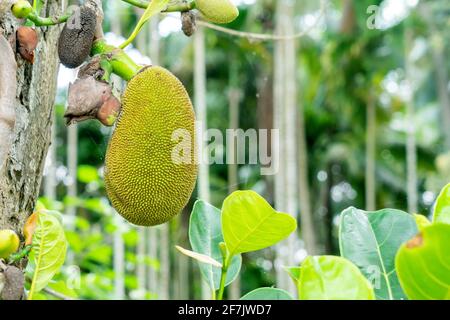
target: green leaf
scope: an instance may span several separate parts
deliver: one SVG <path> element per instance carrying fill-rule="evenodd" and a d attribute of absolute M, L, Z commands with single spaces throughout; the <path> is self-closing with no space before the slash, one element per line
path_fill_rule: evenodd
<path fill-rule="evenodd" d="M 265 199 L 253 191 L 236 191 L 226 198 L 223 204 L 222 213 L 222 225 L 225 242 L 227 245 L 230 255 L 260 250 L 269 247 L 286 238 L 296 229 L 296 221 L 291 215 L 275 211 Z"/>
<path fill-rule="evenodd" d="M 449 182 L 442 190 L 436 201 L 436 203 L 434 209 L 433 218 L 433 222 L 436 223 L 440 222 L 443 223 L 450 224 L 450 184 Z"/>
<path fill-rule="evenodd" d="M 301 272 L 301 267 L 285 267 L 285 269 L 288 273 L 291 278 L 294 282 L 297 287 L 298 283 L 298 282 L 300 278 Z"/>
<path fill-rule="evenodd" d="M 431 225 L 431 223 L 424 215 L 418 214 L 413 214 L 414 220 L 415 218 L 416 224 L 417 226 L 419 231 L 423 230 L 425 228 L 430 225 Z"/>
<path fill-rule="evenodd" d="M 300 280 L 298 285 L 299 297 L 300 300 L 375 300 L 375 295 L 372 286 L 356 266 L 348 260 L 341 257 L 331 256 L 310 256 L 305 259 L 301 266 L 301 271 Z"/>
<path fill-rule="evenodd" d="M 408 298 L 415 300 L 450 300 L 450 225 L 447 224 L 437 223 L 426 228 L 418 235 L 401 246 L 396 258 L 396 266 L 400 282 Z"/>
<path fill-rule="evenodd" d="M 36 227 L 33 236 L 31 256 L 34 264 L 34 271 L 31 288 L 28 296 L 29 300 L 33 300 L 33 294 L 43 289 L 59 271 L 64 262 L 67 249 L 67 243 L 62 225 L 55 215 L 46 211 L 42 210 L 35 213 L 37 217 Z"/>
<path fill-rule="evenodd" d="M 404 299 L 405 296 L 399 282 L 395 269 L 395 256 L 402 243 L 414 236 L 418 231 L 414 217 L 402 211 L 392 209 L 388 209 L 372 212 L 368 212 L 351 207 L 342 212 L 341 217 L 339 235 L 340 248 L 341 256 L 353 262 L 373 285 L 378 299 Z"/>
<path fill-rule="evenodd" d="M 138 22 L 133 32 L 129 38 L 119 47 L 122 48 L 122 49 L 129 45 L 136 37 L 146 22 L 152 17 L 166 9 L 168 4 L 170 0 L 152 0 L 143 14 L 141 18 Z"/>
<path fill-rule="evenodd" d="M 196 252 L 210 257 L 213 259 L 223 263 L 223 258 L 219 246 L 223 239 L 221 223 L 220 219 L 221 215 L 220 210 L 211 205 L 206 202 L 199 200 L 194 205 L 189 224 L 189 237 L 192 249 Z M 207 283 L 212 290 L 218 290 L 220 285 L 221 269 L 201 262 L 199 265 L 201 273 Z M 232 259 L 227 273 L 226 284 L 227 285 L 234 281 L 239 273 L 242 263 L 242 259 L 240 255 L 236 255 Z"/>
<path fill-rule="evenodd" d="M 265 288 L 259 288 L 252 291 L 243 296 L 240 300 L 294 300 L 292 296 L 287 292 L 281 289 L 268 287 L 263 287 Z"/>
<path fill-rule="evenodd" d="M 78 167 L 77 174 L 78 180 L 83 183 L 88 183 L 98 181 L 99 179 L 97 168 L 87 165 L 81 165 Z"/>

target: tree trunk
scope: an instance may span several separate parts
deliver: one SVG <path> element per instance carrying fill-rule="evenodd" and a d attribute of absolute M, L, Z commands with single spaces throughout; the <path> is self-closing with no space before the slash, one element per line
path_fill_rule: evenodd
<path fill-rule="evenodd" d="M 242 93 L 239 87 L 239 70 L 238 65 L 236 62 L 236 57 L 232 55 L 230 62 L 229 90 L 228 94 L 229 110 L 229 121 L 228 129 L 232 129 L 235 130 L 239 128 L 239 107 Z M 227 158 L 232 159 L 233 162 L 227 164 L 228 174 L 228 193 L 230 194 L 239 189 L 238 169 L 237 158 L 236 141 L 231 142 L 227 141 Z M 241 296 L 241 280 L 239 274 L 234 282 L 230 284 L 229 291 L 229 300 L 238 300 Z M 234 141 L 237 138 L 233 137 Z"/>
<path fill-rule="evenodd" d="M 275 43 L 274 54 L 274 79 L 273 83 L 274 113 L 274 129 L 279 131 L 279 140 L 274 141 L 274 145 L 272 145 L 272 150 L 279 150 L 280 154 L 279 157 L 274 157 L 274 162 L 279 162 L 273 164 L 278 170 L 274 177 L 274 198 L 275 208 L 280 211 L 285 211 L 285 198 L 286 178 L 284 160 L 285 159 L 284 154 L 285 149 L 284 140 L 284 127 L 283 123 L 284 119 L 283 114 L 284 116 L 284 75 L 283 71 L 284 57 L 284 47 L 283 42 L 280 41 Z M 286 264 L 285 258 L 282 254 L 284 251 L 285 243 L 277 244 L 275 265 L 276 269 L 276 279 L 277 287 L 282 288 L 287 288 L 289 279 L 286 276 L 285 271 L 282 266 Z M 276 20 L 277 29 L 276 31 L 278 35 L 283 34 L 281 23 L 282 18 L 278 11 L 277 13 Z"/>
<path fill-rule="evenodd" d="M 148 50 L 153 64 L 157 65 L 159 60 L 160 52 L 160 40 L 159 33 L 158 29 L 159 21 L 158 17 L 154 17 L 150 22 L 149 26 L 150 30 L 148 37 L 149 46 Z M 148 246 L 148 256 L 152 259 L 157 259 L 158 257 L 157 228 L 147 228 Z M 147 267 L 148 291 L 153 295 L 158 291 L 159 285 L 159 281 L 157 271 L 153 265 Z"/>
<path fill-rule="evenodd" d="M 204 160 L 204 154 L 206 154 L 206 143 L 202 138 L 207 129 L 207 113 L 206 90 L 206 69 L 205 46 L 205 37 L 203 28 L 200 26 L 194 35 L 194 97 L 198 125 L 200 126 L 196 128 L 197 132 L 197 145 L 199 148 L 198 157 L 199 155 L 198 192 L 199 199 L 210 203 L 209 178 L 209 169 L 208 165 Z M 211 299 L 211 292 L 205 281 L 202 281 L 202 298 L 205 300 Z"/>
<path fill-rule="evenodd" d="M 370 93 L 367 104 L 366 119 L 366 165 L 365 182 L 366 210 L 370 211 L 374 211 L 376 208 L 376 176 L 375 172 L 376 168 L 376 102 L 374 96 Z"/>
<path fill-rule="evenodd" d="M 147 248 L 147 233 L 149 228 L 141 227 L 136 227 L 139 241 L 138 240 L 136 251 L 137 262 L 136 263 L 136 276 L 138 284 L 139 299 L 145 299 L 145 295 L 147 280 L 147 276 L 145 260 Z M 147 45 L 148 33 L 151 32 L 151 24 L 143 28 L 139 34 L 137 38 L 137 49 L 143 54 L 148 54 L 148 47 Z M 135 8 L 137 14 L 140 18 L 145 10 L 139 8 Z"/>
<path fill-rule="evenodd" d="M 416 135 L 415 118 L 414 96 L 415 87 L 413 81 L 413 77 L 411 69 L 412 67 L 412 62 L 410 58 L 410 55 L 413 42 L 413 32 L 406 26 L 405 35 L 405 69 L 406 79 L 410 91 L 406 99 L 406 115 L 405 119 L 406 125 L 406 147 L 407 169 L 407 194 L 408 212 L 415 215 L 418 211 L 418 201 L 417 178 L 417 150 L 415 133 Z"/>
<path fill-rule="evenodd" d="M 433 37 L 434 41 L 431 41 L 431 50 L 433 62 L 435 69 L 438 95 L 441 108 L 441 121 L 445 144 L 445 149 L 450 149 L 450 126 L 448 125 L 450 121 L 450 93 L 448 88 L 449 78 L 447 70 L 444 66 L 446 65 L 445 50 L 445 40 L 434 20 L 429 4 L 425 3 L 421 3 L 419 7 L 419 11 L 425 19 L 430 33 L 430 37 Z"/>
<path fill-rule="evenodd" d="M 44 164 L 50 143 L 52 119 L 52 112 L 55 98 L 57 74 L 58 70 L 57 45 L 60 27 L 38 28 L 39 43 L 35 53 L 35 61 L 33 66 L 16 54 L 17 64 L 17 87 L 15 103 L 15 110 L 16 118 L 12 144 L 5 163 L 0 168 L 0 229 L 9 228 L 20 233 L 26 219 L 33 211 L 39 192 Z M 0 8 L 0 34 L 15 43 L 14 36 L 19 24 L 9 11 L 12 1 L 2 1 Z M 61 1 L 55 0 L 51 1 L 44 1 L 43 12 L 53 16 L 61 13 Z M 11 79 L 0 79 L 4 82 Z"/>
<path fill-rule="evenodd" d="M 353 0 L 343 0 L 343 17 L 341 21 L 340 30 L 341 33 L 346 35 L 350 35 L 354 33 L 356 29 L 357 24 L 356 23 L 356 18 L 354 5 Z"/>

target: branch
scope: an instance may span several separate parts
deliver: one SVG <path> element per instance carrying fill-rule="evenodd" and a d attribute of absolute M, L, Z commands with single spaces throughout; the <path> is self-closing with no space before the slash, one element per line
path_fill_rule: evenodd
<path fill-rule="evenodd" d="M 51 26 L 64 23 L 70 18 L 71 14 L 71 12 L 67 12 L 62 14 L 61 16 L 49 17 L 42 17 L 38 15 L 35 11 L 33 11 L 26 17 L 35 24 L 35 26 L 41 27 L 44 26 Z"/>
<path fill-rule="evenodd" d="M 44 287 L 42 290 L 42 291 L 59 299 L 66 300 L 77 300 L 77 299 L 67 296 L 61 293 L 47 287 Z M 32 280 L 29 277 L 26 277 L 26 280 L 29 284 Z"/>
<path fill-rule="evenodd" d="M 2 167 L 7 156 L 11 145 L 15 122 L 15 113 L 16 87 L 17 83 L 16 78 L 17 66 L 13 50 L 5 37 L 0 34 L 0 142 L 0 168 Z"/>
<path fill-rule="evenodd" d="M 59 299 L 66 300 L 78 300 L 71 297 L 70 297 L 58 292 L 46 287 L 46 288 L 43 289 L 43 291 Z"/>

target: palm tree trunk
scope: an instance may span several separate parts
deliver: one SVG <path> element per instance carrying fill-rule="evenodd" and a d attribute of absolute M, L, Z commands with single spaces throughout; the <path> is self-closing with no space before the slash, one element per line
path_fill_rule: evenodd
<path fill-rule="evenodd" d="M 159 17 L 154 17 L 150 22 L 149 26 L 150 30 L 148 37 L 149 46 L 148 50 L 153 64 L 157 65 L 159 63 L 160 49 L 160 40 L 158 27 L 159 23 Z M 148 252 L 148 256 L 153 259 L 157 259 L 158 255 L 158 251 L 157 250 L 158 246 L 157 233 L 158 230 L 155 228 L 150 228 L 147 230 Z M 153 294 L 157 292 L 159 287 L 159 279 L 156 271 L 154 266 L 148 266 L 147 274 L 148 284 L 148 291 Z"/>
<path fill-rule="evenodd" d="M 406 77 L 410 92 L 407 97 L 406 102 L 406 117 L 405 122 L 407 127 L 406 130 L 407 139 L 406 144 L 407 168 L 407 194 L 408 212 L 413 214 L 418 212 L 418 202 L 417 179 L 417 155 L 416 140 L 415 136 L 416 132 L 415 123 L 414 98 L 414 89 L 413 76 L 411 73 L 412 63 L 410 57 L 411 48 L 413 40 L 413 34 L 411 30 L 407 28 L 405 31 L 405 63 Z"/>
<path fill-rule="evenodd" d="M 274 95 L 274 130 L 279 130 L 279 140 L 274 141 L 272 148 L 273 151 L 279 150 L 279 157 L 274 157 L 274 167 L 279 169 L 274 178 L 274 196 L 275 208 L 280 211 L 284 211 L 286 206 L 285 196 L 286 182 L 286 177 L 284 161 L 284 156 L 286 147 L 284 143 L 285 140 L 284 111 L 285 98 L 284 93 L 284 70 L 283 66 L 284 60 L 284 43 L 280 41 L 275 43 L 274 54 L 274 79 L 273 83 Z M 286 260 L 285 256 L 281 255 L 284 251 L 285 243 L 277 244 L 275 265 L 276 269 L 276 277 L 277 287 L 281 288 L 285 288 L 289 285 L 288 280 L 282 267 Z M 279 8 L 277 11 L 277 24 L 276 31 L 278 35 L 284 34 L 281 26 L 281 22 L 283 18 Z"/>
<path fill-rule="evenodd" d="M 124 282 L 125 274 L 125 246 L 123 238 L 122 229 L 123 220 L 117 215 L 114 219 L 116 227 L 116 231 L 114 232 L 113 239 L 114 255 L 113 259 L 114 279 L 114 298 L 117 300 L 121 300 L 125 299 L 125 280 Z M 122 35 L 122 25 L 121 20 L 119 15 L 112 14 L 110 20 L 111 18 L 111 31 L 117 35 Z M 113 75 L 113 85 L 118 88 L 123 87 L 123 81 L 117 76 Z M 120 4 L 118 3 L 114 3 L 115 11 L 119 12 L 121 10 L 119 8 Z"/>
<path fill-rule="evenodd" d="M 117 229 L 114 233 L 113 240 L 114 253 L 113 258 L 114 282 L 114 300 L 125 300 L 125 265 L 124 261 L 125 257 L 125 247 L 123 239 L 122 228 L 122 218 L 116 213 L 115 218 L 115 224 Z"/>
<path fill-rule="evenodd" d="M 198 198 L 210 203 L 209 178 L 209 171 L 208 164 L 202 159 L 207 152 L 205 142 L 202 138 L 207 130 L 207 113 L 206 90 L 206 70 L 205 47 L 205 37 L 203 28 L 199 27 L 194 36 L 194 96 L 197 119 L 200 127 L 197 130 L 197 141 L 199 161 Z M 206 283 L 202 280 L 202 299 L 211 299 L 211 293 Z"/>
<path fill-rule="evenodd" d="M 69 126 L 67 130 L 67 159 L 68 175 L 70 179 L 70 183 L 67 187 L 67 196 L 70 198 L 77 198 L 77 182 L 78 150 L 78 124 L 74 124 Z M 73 231 L 75 228 L 75 223 L 76 211 L 77 209 L 75 205 L 69 204 L 66 209 L 66 213 L 69 218 L 69 222 L 68 228 Z M 74 255 L 72 252 L 68 252 L 66 260 L 68 265 L 72 265 L 74 262 Z"/>
<path fill-rule="evenodd" d="M 139 299 L 145 299 L 146 283 L 146 275 L 147 277 L 145 260 L 146 254 L 147 232 L 147 228 L 143 227 L 136 227 L 138 235 L 138 239 L 136 251 L 136 274 L 138 285 L 138 290 L 140 294 Z M 137 38 L 137 49 L 143 54 L 147 54 L 148 51 L 147 46 L 147 35 L 150 30 L 148 27 L 142 29 Z M 136 8 L 137 14 L 141 16 L 144 11 L 145 10 Z"/>
<path fill-rule="evenodd" d="M 376 164 L 376 106 L 375 99 L 371 94 L 368 99 L 366 115 L 366 175 L 365 185 L 366 203 L 366 210 L 370 211 L 374 211 L 376 208 L 376 178 L 375 174 Z"/>
<path fill-rule="evenodd" d="M 419 6 L 419 10 L 422 16 L 424 17 L 431 35 L 432 35 L 441 41 L 432 41 L 431 44 L 432 58 L 435 69 L 437 86 L 438 95 L 441 107 L 441 118 L 442 128 L 444 136 L 446 149 L 450 151 L 450 93 L 448 88 L 449 78 L 447 68 L 445 68 L 446 62 L 444 51 L 445 49 L 443 37 L 434 22 L 432 12 L 430 12 L 429 4 L 425 3 L 421 3 Z"/>
<path fill-rule="evenodd" d="M 239 126 L 239 107 L 241 96 L 241 91 L 239 87 L 238 67 L 233 56 L 230 61 L 230 82 L 228 95 L 229 105 L 229 122 L 228 129 L 236 130 Z M 227 141 L 227 158 L 232 159 L 233 163 L 227 163 L 228 173 L 228 190 L 229 194 L 239 189 L 238 180 L 238 172 L 236 141 L 233 142 Z M 241 296 L 241 287 L 240 278 L 239 275 L 229 288 L 229 298 L 232 300 L 238 300 Z M 232 138 L 236 140 L 236 136 Z"/>

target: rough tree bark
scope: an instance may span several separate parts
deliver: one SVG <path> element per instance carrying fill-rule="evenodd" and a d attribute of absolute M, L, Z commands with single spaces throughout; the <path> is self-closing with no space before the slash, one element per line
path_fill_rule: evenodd
<path fill-rule="evenodd" d="M 33 211 L 40 187 L 44 163 L 50 143 L 52 112 L 55 98 L 57 74 L 58 70 L 57 42 L 61 27 L 38 28 L 39 43 L 35 53 L 35 63 L 31 65 L 16 54 L 17 66 L 17 89 L 15 101 L 15 109 L 16 119 L 12 142 L 4 165 L 0 167 L 0 229 L 13 229 L 20 235 L 25 220 Z M 11 0 L 2 0 L 0 6 L 0 36 L 3 36 L 15 45 L 15 34 L 20 22 L 10 14 Z M 61 12 L 61 0 L 45 0 L 43 6 L 42 13 L 48 15 L 55 15 Z M 0 79 L 4 82 L 11 79 Z"/>

